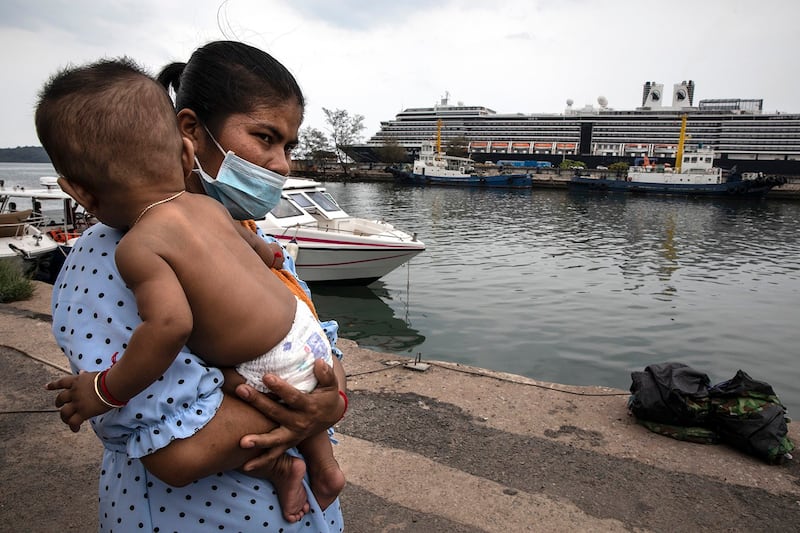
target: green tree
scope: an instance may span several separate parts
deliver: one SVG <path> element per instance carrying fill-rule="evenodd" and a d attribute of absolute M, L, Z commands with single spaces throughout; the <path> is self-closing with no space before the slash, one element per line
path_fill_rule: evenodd
<path fill-rule="evenodd" d="M 613 172 L 619 176 L 626 174 L 629 168 L 629 164 L 626 162 L 616 162 L 609 165 L 609 171 Z"/>
<path fill-rule="evenodd" d="M 584 162 L 566 159 L 559 164 L 559 168 L 564 169 L 586 168 L 586 164 Z"/>
<path fill-rule="evenodd" d="M 332 156 L 333 151 L 329 140 L 324 132 L 318 129 L 311 127 L 301 128 L 299 135 L 299 142 L 296 151 L 296 160 L 303 159 L 318 169 L 321 169 L 323 174 L 325 173 L 325 161 Z"/>
<path fill-rule="evenodd" d="M 465 136 L 458 136 L 449 140 L 445 149 L 445 153 L 448 155 L 458 157 L 468 157 L 468 142 Z"/>
<path fill-rule="evenodd" d="M 407 158 L 407 150 L 394 139 L 390 139 L 381 146 L 375 148 L 374 150 L 382 163 L 392 164 L 405 162 Z"/>
<path fill-rule="evenodd" d="M 322 109 L 326 116 L 326 120 L 328 124 L 332 142 L 339 163 L 342 167 L 345 176 L 349 176 L 349 164 L 350 160 L 344 150 L 347 147 L 354 144 L 360 140 L 360 135 L 364 128 L 363 122 L 364 116 L 356 114 L 351 116 L 348 111 L 340 109 L 332 110 L 323 107 Z"/>

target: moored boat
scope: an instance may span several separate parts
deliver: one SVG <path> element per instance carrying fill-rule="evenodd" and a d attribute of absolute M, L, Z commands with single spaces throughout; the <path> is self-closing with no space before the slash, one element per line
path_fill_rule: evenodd
<path fill-rule="evenodd" d="M 38 222 L 32 210 L 6 212 L 0 213 L 0 259 L 4 259 L 18 257 L 27 261 L 37 261 L 43 257 L 50 254 L 58 249 L 58 244 L 37 226 Z"/>
<path fill-rule="evenodd" d="M 29 206 L 32 211 L 33 215 L 31 220 L 35 226 L 65 248 L 69 248 L 79 236 L 82 230 L 91 225 L 93 219 L 87 215 L 81 206 L 58 186 L 56 177 L 44 176 L 39 179 L 41 188 L 26 188 L 17 186 L 12 188 L 0 189 L 0 212 L 5 212 L 25 206 Z"/>
<path fill-rule="evenodd" d="M 410 169 L 396 166 L 387 167 L 387 171 L 393 175 L 398 183 L 417 185 L 439 185 L 475 187 L 510 188 L 532 188 L 532 177 L 526 173 L 498 173 L 476 172 L 473 159 L 447 155 L 441 151 L 441 133 L 440 128 L 437 132 L 436 142 L 423 142 L 419 154 Z"/>
<path fill-rule="evenodd" d="M 255 221 L 258 227 L 284 244 L 295 257 L 298 274 L 303 281 L 354 284 L 367 284 L 378 279 L 407 262 L 425 249 L 425 244 L 412 235 L 382 221 L 353 217 L 345 212 L 319 182 L 310 180 L 289 178 L 284 185 L 280 203 L 263 219 Z"/>
<path fill-rule="evenodd" d="M 651 164 L 646 156 L 642 158 L 643 164 L 630 167 L 624 176 L 604 175 L 600 176 L 582 175 L 580 170 L 569 182 L 570 188 L 597 191 L 622 192 L 673 195 L 708 196 L 763 196 L 771 189 L 786 182 L 785 178 L 777 176 L 766 176 L 760 173 L 741 173 L 735 170 L 727 171 L 714 166 L 714 154 L 713 150 L 700 146 L 685 150 L 686 126 L 686 116 L 683 116 L 676 158 L 676 165 L 674 169 L 668 166 Z"/>
<path fill-rule="evenodd" d="M 76 202 L 57 185 L 57 179 L 53 177 L 40 177 L 40 188 L 27 188 L 19 186 L 4 188 L 0 188 L 0 258 L 16 256 L 23 261 L 25 270 L 31 273 L 35 278 L 50 282 L 54 280 L 67 254 L 83 230 L 91 223 L 91 219 Z"/>

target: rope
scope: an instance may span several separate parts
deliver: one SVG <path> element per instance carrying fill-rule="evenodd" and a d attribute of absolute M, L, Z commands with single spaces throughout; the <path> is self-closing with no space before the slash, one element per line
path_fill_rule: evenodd
<path fill-rule="evenodd" d="M 578 396 L 595 397 L 630 396 L 629 392 L 603 393 L 593 393 L 560 389 L 550 385 L 528 382 L 523 382 L 501 376 L 489 374 L 476 370 L 472 370 L 465 368 L 457 368 L 450 365 L 434 362 L 427 361 L 426 364 L 447 370 L 477 376 L 490 378 L 502 382 L 538 388 L 550 391 Z M 383 368 L 379 368 L 365 371 L 345 374 L 347 378 L 360 376 L 382 372 L 404 367 L 405 364 L 422 362 L 420 358 L 414 360 L 410 360 L 388 364 Z"/>

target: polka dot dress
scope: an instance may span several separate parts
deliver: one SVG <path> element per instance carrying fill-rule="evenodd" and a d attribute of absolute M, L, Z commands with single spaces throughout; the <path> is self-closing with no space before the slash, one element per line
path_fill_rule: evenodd
<path fill-rule="evenodd" d="M 138 459 L 165 446 L 174 439 L 188 437 L 203 427 L 214 414 L 222 399 L 220 371 L 205 366 L 200 359 L 187 351 L 180 353 L 165 374 L 125 406 L 92 419 L 91 425 L 105 447 L 99 483 L 99 515 L 100 531 L 114 532 L 149 531 L 157 532 L 284 531 L 340 532 L 344 529 L 338 500 L 322 513 L 306 485 L 312 510 L 300 521 L 292 524 L 285 522 L 271 483 L 231 471 L 207 477 L 181 488 L 170 487 L 147 472 Z M 82 235 L 67 258 L 53 289 L 53 331 L 57 342 L 68 358 L 73 370 L 97 371 L 110 366 L 115 353 L 121 354 L 132 331 L 140 322 L 132 293 L 125 288 L 114 263 L 114 250 L 123 233 L 98 223 Z"/>

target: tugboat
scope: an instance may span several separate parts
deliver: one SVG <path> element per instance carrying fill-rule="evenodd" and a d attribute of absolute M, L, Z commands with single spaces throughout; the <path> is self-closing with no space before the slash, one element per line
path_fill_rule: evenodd
<path fill-rule="evenodd" d="M 498 188 L 532 188 L 532 179 L 529 174 L 483 173 L 476 172 L 473 159 L 446 155 L 441 149 L 441 120 L 437 127 L 436 145 L 431 142 L 424 142 L 421 146 L 419 157 L 415 160 L 411 169 L 407 169 L 395 166 L 386 167 L 386 171 L 392 174 L 398 183 L 416 185 L 437 185 Z"/>
<path fill-rule="evenodd" d="M 583 176 L 579 171 L 571 178 L 569 185 L 571 189 L 599 191 L 640 193 L 670 195 L 709 196 L 762 196 L 774 187 L 786 183 L 786 178 L 778 176 L 766 176 L 761 173 L 739 173 L 735 168 L 729 171 L 714 166 L 714 151 L 704 147 L 698 147 L 684 151 L 686 136 L 686 114 L 682 119 L 679 143 L 676 155 L 676 165 L 674 169 L 668 166 L 651 164 L 647 157 L 643 158 L 643 164 L 631 167 L 625 176 Z"/>

